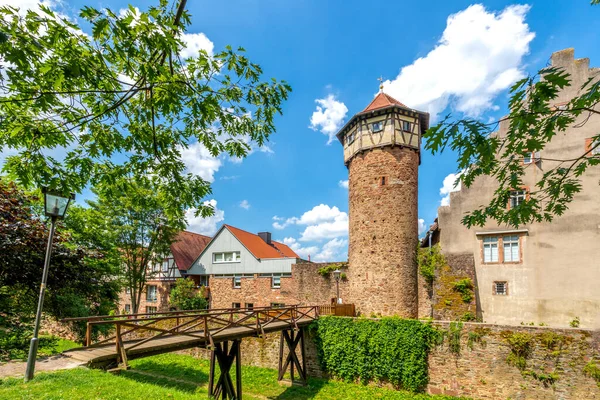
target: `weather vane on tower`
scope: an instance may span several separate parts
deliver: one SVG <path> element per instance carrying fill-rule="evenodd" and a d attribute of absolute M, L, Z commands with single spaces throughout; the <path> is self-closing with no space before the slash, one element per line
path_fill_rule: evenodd
<path fill-rule="evenodd" d="M 381 76 L 377 79 L 380 83 L 380 86 L 379 87 L 381 93 L 383 90 L 383 77 Z"/>

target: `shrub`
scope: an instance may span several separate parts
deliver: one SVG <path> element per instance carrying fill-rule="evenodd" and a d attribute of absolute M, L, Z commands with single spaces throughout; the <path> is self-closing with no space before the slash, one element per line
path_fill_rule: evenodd
<path fill-rule="evenodd" d="M 579 317 L 575 317 L 569 324 L 570 326 L 574 328 L 578 328 L 580 325 L 580 319 Z"/>
<path fill-rule="evenodd" d="M 177 279 L 175 286 L 171 291 L 170 296 L 170 305 L 180 310 L 189 310 L 206 309 L 208 306 L 208 302 L 204 297 L 202 291 L 198 291 L 195 286 L 194 281 L 190 279 Z"/>
<path fill-rule="evenodd" d="M 339 378 L 349 381 L 387 381 L 398 387 L 414 391 L 421 391 L 426 387 L 428 380 L 428 353 L 440 334 L 435 328 L 428 324 L 415 320 L 407 320 L 394 317 L 385 317 L 380 320 L 356 319 L 328 316 L 324 316 L 314 322 L 311 328 L 315 335 L 320 361 L 324 370 Z"/>
<path fill-rule="evenodd" d="M 520 333 L 504 332 L 503 335 L 511 351 L 507 358 L 507 363 L 515 366 L 521 370 L 525 370 L 527 359 L 531 353 L 534 337 L 527 333 Z"/>
<path fill-rule="evenodd" d="M 419 271 L 420 273 L 425 279 L 429 284 L 432 284 L 435 278 L 435 274 L 436 270 L 442 267 L 445 263 L 445 258 L 441 252 L 441 248 L 438 243 L 430 248 L 421 248 L 419 245 L 417 252 L 417 259 Z"/>
<path fill-rule="evenodd" d="M 453 289 L 461 294 L 461 299 L 462 297 L 463 302 L 468 303 L 473 299 L 473 292 L 474 284 L 470 278 L 463 278 L 453 283 Z"/>

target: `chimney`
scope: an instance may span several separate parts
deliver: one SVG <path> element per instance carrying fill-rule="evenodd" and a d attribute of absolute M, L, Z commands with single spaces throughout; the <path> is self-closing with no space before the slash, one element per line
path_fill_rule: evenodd
<path fill-rule="evenodd" d="M 259 232 L 258 235 L 260 238 L 268 244 L 271 245 L 271 233 L 269 232 Z"/>

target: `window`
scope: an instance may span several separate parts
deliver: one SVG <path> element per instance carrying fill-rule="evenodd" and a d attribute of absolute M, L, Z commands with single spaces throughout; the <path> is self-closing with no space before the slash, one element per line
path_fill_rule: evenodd
<path fill-rule="evenodd" d="M 503 262 L 520 262 L 519 239 L 519 235 L 512 235 L 508 236 L 504 236 L 503 239 L 504 257 Z"/>
<path fill-rule="evenodd" d="M 155 306 L 146 306 L 146 313 L 156 313 L 157 311 L 157 307 Z"/>
<path fill-rule="evenodd" d="M 131 312 L 131 305 L 129 304 L 125 304 L 125 309 L 124 307 L 125 314 L 130 314 Z"/>
<path fill-rule="evenodd" d="M 346 145 L 353 143 L 356 137 L 356 131 L 351 131 L 353 132 L 348 133 L 346 137 Z"/>
<path fill-rule="evenodd" d="M 510 207 L 511 209 L 517 207 L 525 201 L 526 197 L 526 190 L 514 190 L 510 192 Z"/>
<path fill-rule="evenodd" d="M 383 124 L 380 122 L 375 122 L 371 124 L 372 128 L 372 132 L 379 132 L 383 130 Z"/>
<path fill-rule="evenodd" d="M 237 302 L 233 302 L 232 304 L 232 308 L 234 309 L 238 309 L 241 308 L 241 303 Z"/>
<path fill-rule="evenodd" d="M 241 256 L 240 257 L 240 252 L 222 252 L 218 253 L 213 253 L 213 263 L 217 263 L 240 262 Z"/>
<path fill-rule="evenodd" d="M 403 119 L 402 124 L 402 130 L 408 132 L 412 132 L 412 124 L 408 121 L 404 121 Z"/>
<path fill-rule="evenodd" d="M 591 144 L 590 143 L 591 155 L 600 155 L 600 144 L 599 140 L 593 141 L 594 140 L 590 140 Z"/>
<path fill-rule="evenodd" d="M 170 259 L 166 258 L 168 259 L 164 259 L 162 265 L 162 271 L 164 272 L 168 272 L 169 269 Z"/>
<path fill-rule="evenodd" d="M 147 288 L 147 294 L 146 299 L 147 301 L 151 301 L 153 302 L 157 300 L 157 286 L 153 285 L 149 285 Z"/>
<path fill-rule="evenodd" d="M 201 287 L 202 286 L 208 287 L 209 283 L 209 276 L 207 275 L 201 275 L 199 279 L 199 283 Z"/>
<path fill-rule="evenodd" d="M 493 284 L 493 294 L 496 295 L 501 295 L 505 296 L 508 295 L 508 283 L 505 281 L 495 281 Z"/>
<path fill-rule="evenodd" d="M 273 303 L 275 302 L 271 303 L 271 307 L 274 308 L 284 308 L 285 306 L 285 304 L 283 303 Z"/>
<path fill-rule="evenodd" d="M 252 303 L 245 303 L 245 308 L 252 310 L 254 308 L 254 304 Z"/>
<path fill-rule="evenodd" d="M 275 276 L 275 274 L 272 278 L 272 288 L 280 288 L 281 286 L 281 276 Z"/>
<path fill-rule="evenodd" d="M 380 185 L 382 186 L 386 185 L 386 177 L 381 177 L 380 180 Z"/>
<path fill-rule="evenodd" d="M 523 163 L 526 164 L 530 164 L 533 162 L 534 156 L 533 152 L 526 152 L 524 155 L 523 159 Z"/>
<path fill-rule="evenodd" d="M 241 288 L 241 276 L 234 276 L 233 279 L 233 287 L 236 288 Z"/>
<path fill-rule="evenodd" d="M 498 262 L 498 237 L 494 236 L 487 236 L 483 238 L 483 253 L 484 263 L 493 263 Z"/>
<path fill-rule="evenodd" d="M 130 287 L 126 287 L 126 294 L 130 295 L 131 293 L 131 289 Z"/>

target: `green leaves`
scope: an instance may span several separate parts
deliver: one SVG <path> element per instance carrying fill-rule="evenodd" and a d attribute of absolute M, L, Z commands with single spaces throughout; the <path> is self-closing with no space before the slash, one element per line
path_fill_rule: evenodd
<path fill-rule="evenodd" d="M 18 152 L 4 165 L 4 171 L 26 187 L 46 185 L 68 192 L 79 192 L 87 186 L 105 185 L 125 177 L 132 178 L 153 177 L 153 183 L 172 215 L 188 208 L 204 209 L 203 200 L 210 191 L 210 183 L 187 173 L 180 152 L 190 143 L 200 142 L 214 157 L 224 154 L 234 157 L 244 157 L 250 152 L 250 144 L 263 145 L 275 131 L 274 121 L 291 89 L 288 84 L 274 79 L 262 80 L 262 69 L 247 58 L 242 47 L 235 51 L 230 47 L 211 56 L 204 50 L 184 60 L 181 56 L 185 44 L 182 38 L 191 19 L 186 11 L 171 10 L 170 4 L 162 1 L 146 11 L 138 11 L 132 7 L 123 16 L 111 11 L 84 7 L 79 14 L 82 20 L 91 26 L 91 36 L 84 33 L 80 27 L 46 9 L 21 16 L 13 9 L 0 7 L 0 58 L 5 62 L 0 81 L 0 90 L 7 93 L 0 101 L 0 149 L 13 149 Z"/>
<path fill-rule="evenodd" d="M 320 362 L 325 370 L 337 377 L 350 381 L 360 380 L 365 383 L 370 381 L 389 382 L 398 387 L 415 391 L 421 391 L 426 387 L 428 380 L 428 370 L 427 361 L 428 353 L 438 334 L 432 326 L 416 320 L 405 320 L 397 318 L 383 318 L 379 320 L 357 319 L 324 316 L 314 322 L 313 328 L 315 332 Z"/>

